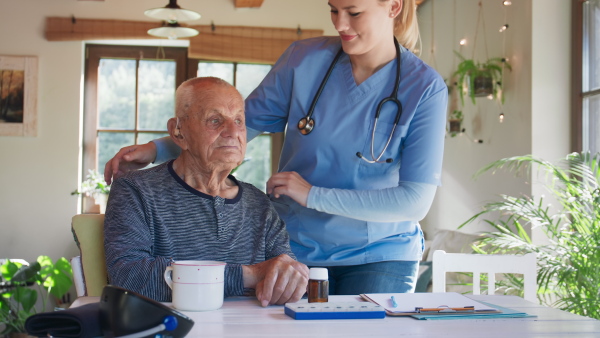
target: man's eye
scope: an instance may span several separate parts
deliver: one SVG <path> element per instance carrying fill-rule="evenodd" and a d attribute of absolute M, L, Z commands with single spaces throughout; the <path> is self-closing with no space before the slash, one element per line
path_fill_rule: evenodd
<path fill-rule="evenodd" d="M 241 125 L 243 123 L 241 119 L 236 119 L 235 122 L 237 125 Z"/>
<path fill-rule="evenodd" d="M 219 123 L 219 119 L 211 119 L 209 122 L 214 125 Z"/>
<path fill-rule="evenodd" d="M 331 9 L 333 10 L 329 11 L 333 14 L 337 14 L 339 12 L 336 10 Z"/>

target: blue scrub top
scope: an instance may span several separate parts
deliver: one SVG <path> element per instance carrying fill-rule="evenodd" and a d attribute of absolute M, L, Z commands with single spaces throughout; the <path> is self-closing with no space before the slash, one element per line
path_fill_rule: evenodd
<path fill-rule="evenodd" d="M 309 135 L 302 135 L 297 128 L 298 121 L 307 115 L 311 103 L 322 80 L 341 45 L 338 37 L 320 37 L 295 42 L 284 53 L 260 85 L 246 100 L 246 125 L 259 131 L 278 132 L 287 131 L 278 171 L 296 171 L 314 187 L 367 190 L 397 187 L 400 181 L 440 185 L 447 92 L 446 85 L 438 74 L 413 54 L 401 47 L 401 76 L 398 97 L 402 104 L 402 115 L 391 142 L 381 160 L 392 158 L 392 163 L 368 163 L 355 156 L 358 151 L 371 160 L 371 143 L 375 112 L 380 101 L 391 95 L 394 86 L 397 63 L 395 58 L 357 87 L 354 80 L 349 56 L 343 53 L 331 75 L 314 110 L 315 127 Z M 400 222 L 369 222 L 321 212 L 301 206 L 286 196 L 272 201 L 286 223 L 291 240 L 291 246 L 298 259 L 308 265 L 332 266 L 339 265 L 352 265 L 391 260 L 420 260 L 423 249 L 423 235 L 417 220 Z M 391 132 L 396 114 L 396 105 L 387 102 L 382 109 L 375 134 L 374 151 L 376 157 L 381 152 Z"/>

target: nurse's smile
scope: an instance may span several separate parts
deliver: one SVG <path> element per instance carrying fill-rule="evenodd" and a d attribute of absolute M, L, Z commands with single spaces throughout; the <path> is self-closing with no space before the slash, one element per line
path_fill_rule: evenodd
<path fill-rule="evenodd" d="M 355 38 L 358 35 L 348 35 L 340 34 L 341 39 L 345 41 L 349 41 Z"/>

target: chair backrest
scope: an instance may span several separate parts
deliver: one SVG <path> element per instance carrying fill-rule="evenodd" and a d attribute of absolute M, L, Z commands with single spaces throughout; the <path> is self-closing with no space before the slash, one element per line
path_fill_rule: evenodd
<path fill-rule="evenodd" d="M 81 264 L 86 296 L 101 296 L 103 289 L 108 283 L 108 277 L 105 259 L 104 242 L 104 214 L 83 214 L 72 217 L 72 230 L 76 242 L 80 250 L 81 258 Z"/>
<path fill-rule="evenodd" d="M 493 255 L 475 254 L 447 253 L 442 250 L 436 250 L 433 255 L 433 292 L 446 292 L 446 272 L 473 272 L 473 294 L 480 294 L 480 273 L 487 273 L 488 279 L 488 294 L 493 296 L 495 289 L 495 273 L 514 273 L 523 274 L 524 278 L 524 299 L 537 303 L 537 289 L 536 256 L 533 252 L 525 255 Z"/>

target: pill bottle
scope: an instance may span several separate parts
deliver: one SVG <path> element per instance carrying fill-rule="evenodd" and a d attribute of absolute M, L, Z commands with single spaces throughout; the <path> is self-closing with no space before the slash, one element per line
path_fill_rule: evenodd
<path fill-rule="evenodd" d="M 310 268 L 309 272 L 308 293 L 308 303 L 323 302 L 328 302 L 329 286 L 328 276 L 328 272 L 327 268 Z"/>

